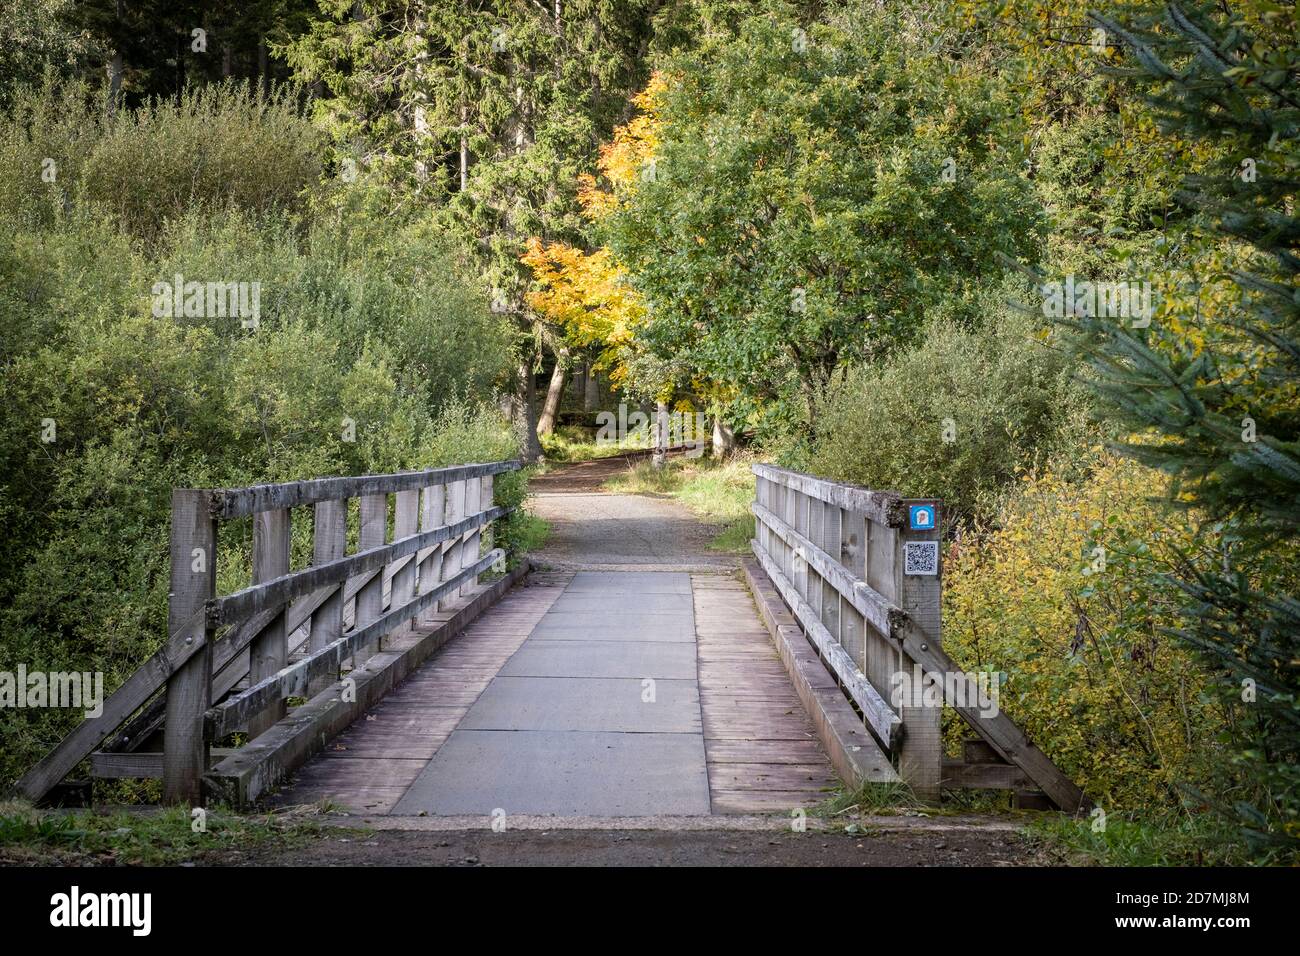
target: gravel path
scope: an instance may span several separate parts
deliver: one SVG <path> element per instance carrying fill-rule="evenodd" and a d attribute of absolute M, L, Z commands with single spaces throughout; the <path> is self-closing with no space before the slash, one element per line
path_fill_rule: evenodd
<path fill-rule="evenodd" d="M 708 546 L 720 529 L 705 523 L 675 501 L 666 497 L 606 493 L 599 489 L 606 480 L 633 467 L 643 456 L 623 456 L 559 467 L 532 482 L 531 511 L 551 524 L 551 533 L 544 547 L 530 556 L 538 564 L 559 570 L 652 570 L 697 571 L 726 570 L 739 565 L 736 556 L 710 550 Z"/>

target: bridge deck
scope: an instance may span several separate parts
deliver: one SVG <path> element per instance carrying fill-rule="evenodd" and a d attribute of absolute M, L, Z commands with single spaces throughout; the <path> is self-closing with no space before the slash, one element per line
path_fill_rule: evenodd
<path fill-rule="evenodd" d="M 537 814 L 609 816 L 785 811 L 819 803 L 837 780 L 744 587 L 732 574 L 579 571 L 534 575 L 455 639 L 303 769 L 276 802 L 293 805 L 324 799 L 369 814 Z"/>

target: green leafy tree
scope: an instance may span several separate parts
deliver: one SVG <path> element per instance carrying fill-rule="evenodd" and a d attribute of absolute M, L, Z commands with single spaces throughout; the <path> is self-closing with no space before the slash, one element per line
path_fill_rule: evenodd
<path fill-rule="evenodd" d="M 1175 238 L 1184 255 L 1199 261 L 1188 286 L 1171 289 L 1149 329 L 1133 329 L 1099 314 L 1073 317 L 1078 347 L 1098 371 L 1097 387 L 1121 422 L 1137 434 L 1122 450 L 1175 476 L 1178 502 L 1210 517 L 1202 543 L 1188 552 L 1176 584 L 1186 599 L 1183 621 L 1174 633 L 1205 654 L 1239 717 L 1236 740 L 1248 787 L 1235 802 L 1249 835 L 1263 844 L 1300 848 L 1300 580 L 1296 561 L 1300 536 L 1300 225 L 1294 205 L 1300 178 L 1300 102 L 1297 98 L 1295 8 L 1248 2 L 1232 13 L 1206 5 L 1138 9 L 1122 21 L 1094 14 L 1095 23 L 1124 46 L 1128 66 L 1119 74 L 1147 103 L 1168 139 L 1192 145 L 1204 158 L 1201 170 L 1187 178 L 1176 198 L 1192 217 L 1190 229 Z"/>
<path fill-rule="evenodd" d="M 806 420 L 837 367 L 870 360 L 914 339 L 930 317 L 977 324 L 988 304 L 981 283 L 1001 271 L 998 254 L 1031 256 L 1037 219 L 1005 98 L 997 87 L 932 48 L 937 38 L 898 30 L 892 15 L 857 5 L 818 24 L 801 20 L 791 12 L 746 19 L 737 37 L 715 37 L 665 65 L 670 82 L 658 117 L 660 142 L 629 201 L 604 221 L 608 242 L 648 304 L 650 318 L 642 336 L 658 352 L 739 393 L 751 406 L 776 404 Z"/>

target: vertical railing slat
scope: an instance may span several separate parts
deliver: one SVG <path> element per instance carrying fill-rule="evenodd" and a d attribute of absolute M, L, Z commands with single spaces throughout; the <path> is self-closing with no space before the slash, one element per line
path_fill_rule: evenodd
<path fill-rule="evenodd" d="M 361 496 L 359 500 L 360 522 L 358 541 L 358 548 L 361 552 L 385 544 L 387 527 L 387 494 Z M 363 585 L 357 593 L 354 618 L 354 630 L 359 630 L 377 619 L 382 612 L 383 570 L 378 568 L 372 578 Z M 353 657 L 353 670 L 361 666 L 378 650 L 378 641 L 355 650 Z"/>
<path fill-rule="evenodd" d="M 422 502 L 420 526 L 422 531 L 431 530 L 444 524 L 445 506 L 445 485 L 425 487 Z M 423 594 L 433 589 L 441 580 L 444 546 L 439 544 L 430 548 L 418 571 L 418 585 L 419 593 Z M 431 622 L 437 613 L 437 608 L 433 607 L 424 612 L 423 619 L 426 624 Z"/>
<path fill-rule="evenodd" d="M 254 514 L 253 583 L 263 583 L 288 573 L 290 566 L 290 515 L 288 509 L 275 509 Z M 285 631 L 285 608 L 281 607 L 277 615 L 254 640 L 250 648 L 250 662 L 249 681 L 254 684 L 276 673 L 287 664 L 287 635 Z M 264 732 L 285 714 L 285 706 L 282 700 L 250 719 L 247 730 L 250 740 Z"/>
<path fill-rule="evenodd" d="M 347 498 L 320 502 L 314 506 L 313 543 L 313 564 L 320 565 L 344 557 L 346 552 L 347 520 Z M 312 615 L 308 643 L 309 651 L 314 652 L 321 650 L 342 636 L 343 629 L 344 585 L 340 584 Z M 307 689 L 309 696 L 314 696 L 333 682 L 326 677 Z"/>
<path fill-rule="evenodd" d="M 395 504 L 394 541 L 416 533 L 419 519 L 419 489 L 397 492 Z M 419 555 L 414 555 L 408 560 L 392 576 L 389 607 L 395 609 L 409 602 L 414 595 L 416 579 L 416 562 Z"/>
<path fill-rule="evenodd" d="M 481 532 L 477 529 L 467 533 L 464 537 L 462 548 L 462 566 L 471 565 L 479 557 L 479 552 Z M 480 511 L 481 479 L 474 478 L 466 481 L 465 508 L 465 516 L 470 517 Z M 477 584 L 477 579 L 465 582 L 461 587 L 458 592 L 463 595 L 470 592 Z"/>
<path fill-rule="evenodd" d="M 465 518 L 465 480 L 450 482 L 446 487 L 445 524 L 454 524 Z M 461 568 L 463 542 L 458 537 L 445 542 L 442 559 L 441 580 L 446 581 L 454 577 Z M 438 603 L 444 609 L 451 605 L 455 599 L 451 594 Z"/>

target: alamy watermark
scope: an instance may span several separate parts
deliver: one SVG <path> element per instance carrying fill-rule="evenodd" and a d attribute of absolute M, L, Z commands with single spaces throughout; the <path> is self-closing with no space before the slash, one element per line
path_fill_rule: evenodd
<path fill-rule="evenodd" d="M 911 671 L 899 670 L 891 674 L 891 703 L 895 708 L 908 707 L 916 708 L 945 706 L 975 710 L 981 717 L 994 718 L 1000 713 L 1000 688 L 1003 678 L 999 672 L 946 672 L 939 678 L 925 675 L 920 665 L 914 664 Z"/>
<path fill-rule="evenodd" d="M 627 447 L 637 441 L 648 441 L 654 436 L 652 416 L 640 410 L 629 411 L 626 403 L 620 403 L 617 414 L 608 410 L 599 412 L 596 417 L 598 429 L 595 439 L 597 446 L 608 446 Z M 687 458 L 697 458 L 703 454 L 708 440 L 707 420 L 703 413 L 674 411 L 667 414 L 667 447 L 684 447 Z"/>
<path fill-rule="evenodd" d="M 173 281 L 158 281 L 152 287 L 152 314 L 157 318 L 238 318 L 245 329 L 257 329 L 260 323 L 260 282 L 228 281 L 186 281 L 182 274 L 176 273 Z"/>
<path fill-rule="evenodd" d="M 1079 280 L 1073 275 L 1067 275 L 1063 281 L 1049 281 L 1040 287 L 1043 315 L 1049 318 L 1082 317 L 1110 318 L 1129 320 L 1134 328 L 1145 328 L 1149 326 L 1155 309 L 1151 284 L 1147 281 L 1131 282 L 1125 280 L 1114 282 Z"/>
<path fill-rule="evenodd" d="M 82 708 L 85 718 L 97 718 L 103 714 L 103 672 L 61 672 L 27 671 L 25 665 L 19 664 L 16 672 L 0 671 L 0 708 L 30 709 L 53 708 Z"/>

